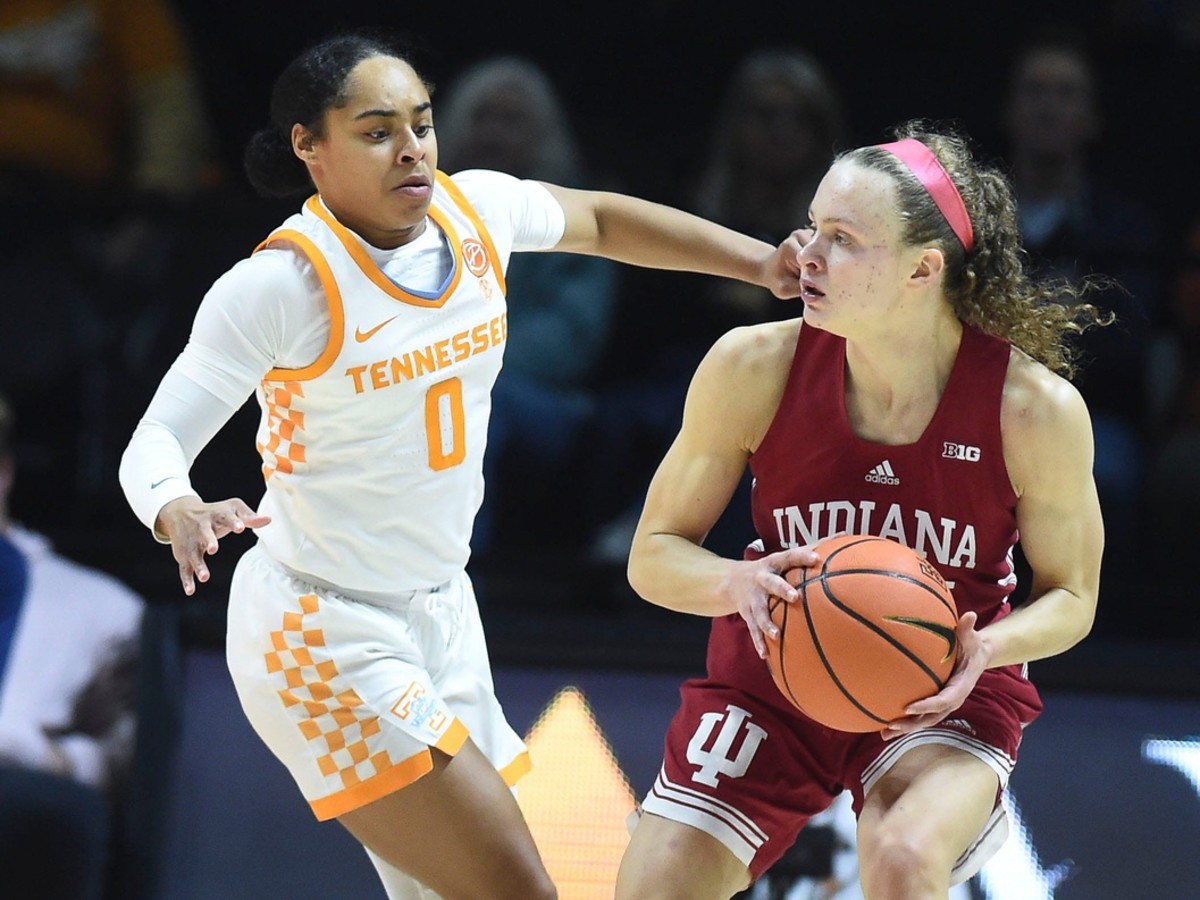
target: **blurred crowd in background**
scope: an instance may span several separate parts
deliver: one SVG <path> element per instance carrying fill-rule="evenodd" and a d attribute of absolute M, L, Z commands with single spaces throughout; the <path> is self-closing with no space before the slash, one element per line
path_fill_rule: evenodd
<path fill-rule="evenodd" d="M 271 73 L 300 46 L 334 28 L 377 24 L 407 36 L 434 94 L 443 170 L 485 167 L 580 187 L 613 187 L 680 206 L 774 242 L 807 222 L 807 199 L 836 150 L 886 139 L 888 126 L 914 115 L 958 125 L 1015 180 L 1031 266 L 1073 277 L 1094 273 L 1114 280 L 1096 301 L 1117 314 L 1117 324 L 1083 340 L 1080 385 L 1093 413 L 1112 582 L 1140 587 L 1138 621 L 1102 602 L 1100 630 L 1181 638 L 1173 597 L 1146 598 L 1147 581 L 1168 583 L 1186 573 L 1200 490 L 1200 187 L 1196 109 L 1200 94 L 1200 4 L 1191 0 L 1113 0 L 1100 4 L 998 4 L 965 17 L 936 1 L 924 9 L 942 37 L 915 41 L 896 12 L 786 11 L 773 4 L 746 4 L 736 20 L 708 21 L 672 0 L 567 13 L 528 2 L 525 13 L 461 6 L 462 22 L 399 20 L 390 4 L 360 2 L 351 16 L 320 5 L 288 19 L 241 4 L 173 0 L 11 0 L 0 11 L 0 188 L 7 226 L 0 252 L 5 314 L 0 332 L 0 385 L 17 419 L 14 517 L 65 542 L 61 551 L 84 556 L 154 596 L 170 591 L 174 567 L 129 515 L 116 484 L 116 461 L 154 386 L 186 339 L 195 306 L 215 276 L 251 249 L 291 208 L 254 198 L 239 169 L 242 142 L 265 121 Z M 521 255 L 510 272 L 510 344 L 496 396 L 487 498 L 476 536 L 475 572 L 499 594 L 531 595 L 529 559 L 547 570 L 620 569 L 649 474 L 675 431 L 689 374 L 712 340 L 731 326 L 800 314 L 799 308 L 742 285 L 550 255 Z M 253 444 L 255 411 L 249 406 L 201 457 L 194 474 L 202 494 L 256 498 L 261 489 Z M 738 502 L 709 540 L 715 551 L 737 554 L 749 535 L 748 505 Z M 527 580 L 520 591 L 506 591 L 508 570 Z"/>
<path fill-rule="evenodd" d="M 293 209 L 254 197 L 239 168 L 242 143 L 266 121 L 271 75 L 302 46 L 341 26 L 380 25 L 408 36 L 433 93 L 443 171 L 489 168 L 570 186 L 627 191 L 697 212 L 774 244 L 808 221 L 808 199 L 836 151 L 889 139 L 888 126 L 914 116 L 956 123 L 1014 179 L 1030 266 L 1072 278 L 1099 274 L 1110 280 L 1094 301 L 1116 314 L 1116 324 L 1082 340 L 1080 385 L 1095 420 L 1097 477 L 1108 535 L 1097 635 L 1168 642 L 1200 640 L 1188 594 L 1200 512 L 1200 162 L 1200 0 L 1110 0 L 1098 3 L 923 4 L 920 28 L 893 5 L 781 9 L 781 4 L 746 3 L 714 20 L 685 2 L 459 4 L 452 15 L 428 6 L 417 20 L 390 3 L 259 5 L 213 0 L 6 0 L 0 8 L 0 310 L 0 395 L 7 400 L 0 468 L 0 759 L 72 775 L 96 790 L 121 782 L 130 754 L 128 677 L 142 598 L 154 604 L 181 600 L 173 561 L 130 514 L 116 480 L 118 458 L 160 378 L 186 340 L 194 310 L 211 282 Z M 622 570 L 647 481 L 677 427 L 689 376 L 716 336 L 737 325 L 800 315 L 801 309 L 744 284 L 624 268 L 581 257 L 523 253 L 509 270 L 509 347 L 494 399 L 486 500 L 476 529 L 473 568 L 487 619 L 566 610 L 585 597 L 590 611 L 618 615 L 632 602 Z M 18 705 L 4 703 L 3 681 L 20 677 L 20 637 L 5 607 L 56 549 L 58 564 L 86 563 L 97 578 L 74 590 L 116 597 L 112 619 L 78 627 L 78 658 L 95 658 L 63 685 L 62 723 L 17 723 Z M 262 484 L 253 440 L 258 414 L 250 403 L 209 447 L 192 472 L 202 496 L 258 499 Z M 80 732 L 95 743 L 86 777 L 36 739 L 38 728 L 70 729 L 81 697 L 114 707 Z M 738 556 L 751 535 L 747 483 L 707 543 L 718 553 Z M 233 554 L 204 590 L 218 620 Z M 70 598 L 50 596 L 47 616 L 73 616 Z"/>

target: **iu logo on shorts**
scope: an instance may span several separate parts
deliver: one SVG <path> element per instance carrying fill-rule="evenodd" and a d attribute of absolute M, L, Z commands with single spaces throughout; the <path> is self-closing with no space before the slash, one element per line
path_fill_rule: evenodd
<path fill-rule="evenodd" d="M 688 746 L 687 753 L 688 761 L 699 768 L 692 776 L 692 780 L 713 787 L 717 786 L 717 776 L 722 775 L 735 778 L 745 774 L 760 744 L 768 735 L 764 729 L 748 721 L 752 716 L 745 710 L 730 703 L 725 713 L 711 712 L 702 714 L 700 724 Z M 707 749 L 711 737 L 718 722 L 722 722 L 720 731 Z M 732 755 L 733 746 L 741 738 L 736 754 Z"/>

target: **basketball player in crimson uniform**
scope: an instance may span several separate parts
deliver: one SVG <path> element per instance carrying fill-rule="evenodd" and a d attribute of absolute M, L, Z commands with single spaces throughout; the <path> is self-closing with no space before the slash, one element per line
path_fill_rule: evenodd
<path fill-rule="evenodd" d="M 121 482 L 134 512 L 172 549 L 186 594 L 210 576 L 207 559 L 226 535 L 254 528 L 260 541 L 238 560 L 229 596 L 227 660 L 243 709 L 259 736 L 287 767 L 318 819 L 339 821 L 366 847 L 391 899 L 444 896 L 534 900 L 556 896 L 510 788 L 529 766 L 522 741 L 507 722 L 494 693 L 476 600 L 465 570 L 473 518 L 482 499 L 482 463 L 492 390 L 506 340 L 505 271 L 511 252 L 555 249 L 748 280 L 788 297 L 798 292 L 795 240 L 776 248 L 677 210 L 615 194 L 580 192 L 488 172 L 440 173 L 429 90 L 403 56 L 377 38 L 348 34 L 306 49 L 281 75 L 272 94 L 272 125 L 255 136 L 246 153 L 247 172 L 262 194 L 313 196 L 252 254 L 218 279 L 200 305 L 189 344 L 164 378 L 122 459 Z M 188 482 L 190 462 L 252 392 L 262 407 L 258 441 L 267 493 L 259 510 L 236 498 L 204 502 Z"/>
<path fill-rule="evenodd" d="M 1092 437 L 1085 403 L 1063 375 L 1072 372 L 1062 335 L 1098 321 L 1078 288 L 1055 289 L 1032 281 L 1021 271 L 1011 191 L 1000 174 L 977 166 L 962 139 L 905 126 L 894 143 L 844 153 L 830 169 L 812 201 L 812 229 L 801 255 L 804 319 L 732 330 L 715 345 L 694 375 L 679 434 L 651 483 L 629 562 L 630 582 L 648 601 L 713 618 L 706 677 L 686 682 L 668 732 L 663 768 L 645 800 L 617 882 L 619 900 L 728 898 L 760 875 L 788 849 L 805 823 L 847 788 L 854 797 L 862 888 L 869 898 L 943 898 L 994 853 L 1007 831 L 999 796 L 1015 763 L 1023 731 L 1042 710 L 1024 663 L 1061 652 L 1087 635 L 1094 617 L 1103 532 L 1092 472 Z M 778 691 L 763 660 L 765 642 L 778 637 L 766 609 L 770 595 L 796 599 L 782 573 L 818 561 L 810 545 L 841 531 L 894 538 L 924 554 L 952 587 L 959 613 L 959 661 L 945 688 L 875 734 L 849 734 L 822 727 L 797 711 Z M 759 538 L 741 561 L 721 559 L 701 547 L 748 463 L 754 477 L 752 513 Z M 1029 601 L 1013 611 L 1013 549 L 1019 537 L 1034 574 Z"/>

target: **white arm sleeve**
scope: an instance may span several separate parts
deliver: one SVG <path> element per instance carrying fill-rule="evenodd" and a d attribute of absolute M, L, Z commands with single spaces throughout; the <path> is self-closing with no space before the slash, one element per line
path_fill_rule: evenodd
<path fill-rule="evenodd" d="M 566 224 L 564 209 L 544 186 L 536 181 L 519 179 L 503 173 L 486 170 L 466 170 L 451 177 L 482 218 L 506 264 L 510 252 L 546 250 L 553 248 L 562 238 Z"/>
<path fill-rule="evenodd" d="M 217 280 L 201 302 L 187 346 L 166 373 L 123 454 L 119 472 L 121 486 L 135 515 L 151 530 L 163 505 L 182 496 L 197 496 L 188 477 L 191 465 L 204 447 L 242 405 L 268 371 L 275 367 L 299 368 L 317 359 L 329 334 L 329 318 L 318 279 L 305 258 L 289 251 L 266 249 L 241 262 Z"/>

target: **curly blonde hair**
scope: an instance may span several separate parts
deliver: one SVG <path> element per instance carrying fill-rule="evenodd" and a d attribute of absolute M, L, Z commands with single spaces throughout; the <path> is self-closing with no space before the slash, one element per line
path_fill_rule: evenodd
<path fill-rule="evenodd" d="M 1086 294 L 1116 285 L 1109 279 L 1094 275 L 1075 283 L 1060 278 L 1034 279 L 1026 270 L 1027 255 L 1020 241 L 1015 196 L 1008 178 L 998 169 L 979 164 L 965 137 L 948 128 L 933 129 L 917 119 L 894 128 L 896 139 L 914 138 L 927 146 L 937 157 L 961 195 L 974 229 L 974 245 L 968 253 L 923 185 L 894 154 L 874 146 L 858 148 L 838 157 L 890 175 L 896 183 L 898 207 L 904 224 L 902 238 L 908 245 L 937 244 L 946 258 L 944 288 L 960 320 L 1007 341 L 1052 370 L 1069 378 L 1076 374 L 1078 352 L 1072 338 L 1097 325 L 1108 325 L 1114 318 L 1083 299 Z"/>

